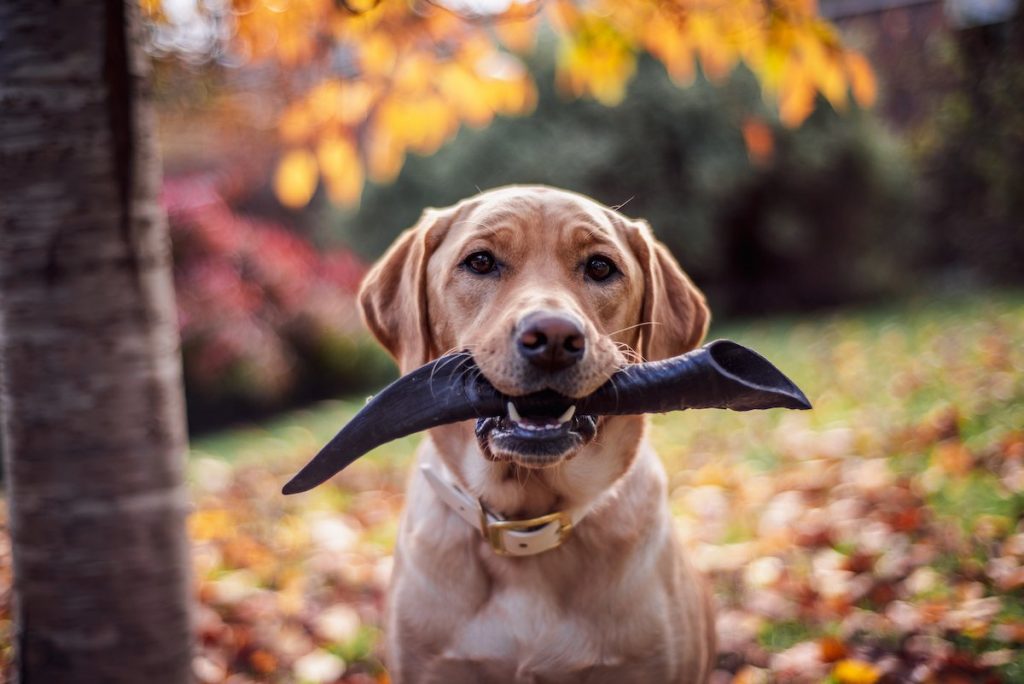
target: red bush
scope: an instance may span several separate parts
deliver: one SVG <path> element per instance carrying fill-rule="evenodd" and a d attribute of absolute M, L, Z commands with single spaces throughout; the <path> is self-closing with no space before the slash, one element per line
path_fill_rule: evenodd
<path fill-rule="evenodd" d="M 351 364 L 337 357 L 363 350 L 365 337 L 355 310 L 355 294 L 366 267 L 355 255 L 342 249 L 320 254 L 305 239 L 281 225 L 236 214 L 219 191 L 215 175 L 194 175 L 166 180 L 161 197 L 169 217 L 174 257 L 174 273 L 186 382 L 192 403 L 229 402 L 275 406 L 312 393 L 302 385 L 309 377 L 323 381 L 323 371 L 334 371 L 337 384 L 344 385 L 344 372 Z"/>

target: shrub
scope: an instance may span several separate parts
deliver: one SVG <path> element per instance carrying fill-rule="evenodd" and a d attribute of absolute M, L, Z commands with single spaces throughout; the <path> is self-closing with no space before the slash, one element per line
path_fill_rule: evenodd
<path fill-rule="evenodd" d="M 1009 22 L 970 28 L 945 37 L 942 67 L 954 84 L 940 100 L 936 113 L 914 132 L 915 147 L 928 190 L 925 211 L 931 239 L 928 254 L 930 268 L 952 277 L 954 284 L 966 280 L 987 285 L 1020 285 L 1024 280 L 1024 186 L 1020 177 L 1024 154 L 1024 15 L 1020 12 Z"/>
<path fill-rule="evenodd" d="M 198 431 L 236 419 L 255 416 L 315 398 L 357 392 L 376 385 L 390 372 L 388 363 L 363 331 L 355 306 L 354 295 L 364 271 L 364 265 L 353 253 L 339 249 L 320 255 L 307 241 L 279 225 L 242 216 L 234 212 L 218 191 L 215 176 L 199 175 L 165 181 L 162 198 L 169 215 L 174 257 L 174 271 L 190 427 Z"/>

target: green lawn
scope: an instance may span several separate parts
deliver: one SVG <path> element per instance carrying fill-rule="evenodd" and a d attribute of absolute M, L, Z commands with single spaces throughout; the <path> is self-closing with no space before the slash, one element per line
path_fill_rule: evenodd
<path fill-rule="evenodd" d="M 1024 295 L 1002 294 L 968 299 L 913 302 L 881 309 L 713 326 L 709 339 L 728 337 L 762 352 L 800 385 L 814 404 L 813 412 L 684 412 L 654 417 L 651 435 L 669 471 L 671 503 L 689 551 L 715 582 L 719 607 L 720 667 L 740 681 L 929 681 L 1024 681 L 1024 567 Z M 418 436 L 383 446 L 313 493 L 285 499 L 278 494 L 281 484 L 357 410 L 362 401 L 336 401 L 293 413 L 263 425 L 203 437 L 193 443 L 192 470 L 197 511 L 192 519 L 198 588 L 204 604 L 200 625 L 209 672 L 241 672 L 261 682 L 325 681 L 345 663 L 344 682 L 384 680 L 377 646 L 381 609 L 404 480 Z"/>

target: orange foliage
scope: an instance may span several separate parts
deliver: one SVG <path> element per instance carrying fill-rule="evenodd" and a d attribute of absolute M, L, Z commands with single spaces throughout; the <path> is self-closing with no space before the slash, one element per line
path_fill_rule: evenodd
<path fill-rule="evenodd" d="M 833 671 L 833 675 L 834 679 L 842 684 L 873 684 L 880 678 L 881 674 L 875 666 L 869 663 L 857 660 L 847 659 L 839 662 L 835 667 Z"/>
<path fill-rule="evenodd" d="M 774 138 L 770 127 L 763 121 L 757 118 L 751 117 L 744 121 L 741 129 L 750 160 L 758 164 L 763 164 L 770 160 L 774 152 Z"/>
<path fill-rule="evenodd" d="M 317 178 L 317 160 L 310 152 L 304 149 L 292 149 L 286 153 L 279 164 L 274 176 L 273 185 L 276 195 L 285 206 L 299 208 L 307 204 L 315 191 Z"/>
<path fill-rule="evenodd" d="M 408 152 L 431 154 L 457 133 L 461 125 L 487 126 L 496 114 L 522 115 L 534 109 L 536 89 L 518 54 L 533 48 L 540 23 L 549 24 L 557 39 L 558 83 L 565 92 L 613 106 L 623 99 L 640 51 L 647 51 L 661 61 L 676 84 L 690 84 L 699 68 L 711 80 L 723 79 L 742 61 L 760 78 L 766 96 L 777 101 L 782 123 L 797 127 L 810 113 L 819 92 L 837 109 L 848 105 L 849 93 L 863 107 L 875 101 L 877 85 L 865 57 L 842 46 L 831 26 L 818 17 L 815 0 L 533 0 L 510 0 L 502 15 L 471 14 L 478 3 L 462 0 L 233 0 L 234 20 L 233 51 L 249 62 L 271 63 L 302 74 L 302 83 L 314 83 L 301 93 L 285 95 L 289 102 L 279 117 L 279 134 L 286 149 L 275 177 L 275 188 L 282 203 L 295 208 L 307 203 L 321 180 L 333 201 L 349 205 L 357 203 L 366 177 L 383 183 L 396 177 Z M 745 132 L 753 157 L 771 153 L 753 129 Z"/>

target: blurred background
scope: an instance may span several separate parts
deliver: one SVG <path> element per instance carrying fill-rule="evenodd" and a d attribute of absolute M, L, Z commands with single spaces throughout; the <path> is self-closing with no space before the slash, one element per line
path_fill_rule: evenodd
<path fill-rule="evenodd" d="M 710 79 L 700 68 L 675 83 L 662 62 L 640 50 L 633 75 L 612 107 L 559 86 L 565 67 L 555 37 L 541 23 L 516 44 L 531 77 L 512 117 L 486 114 L 462 125 L 438 124 L 439 133 L 379 171 L 334 183 L 318 180 L 291 151 L 297 141 L 326 134 L 315 124 L 317 101 L 360 115 L 356 86 L 346 85 L 344 55 L 333 55 L 328 78 L 311 67 L 245 56 L 211 13 L 187 0 L 163 4 L 151 27 L 165 169 L 164 202 L 171 218 L 191 429 L 200 432 L 321 398 L 370 391 L 392 372 L 352 311 L 352 296 L 365 269 L 427 206 L 447 206 L 478 191 L 508 183 L 545 183 L 579 191 L 649 222 L 708 296 L 717 321 L 971 293 L 1020 285 L 1024 276 L 1024 191 L 1019 170 L 1024 153 L 1024 42 L 1015 3 L 842 0 L 823 1 L 819 13 L 833 23 L 845 47 L 867 56 L 877 83 L 851 85 L 872 90 L 873 107 L 835 106 L 819 92 L 794 123 L 742 62 Z M 291 10 L 269 4 L 268 15 L 284 26 Z M 337 84 L 338 92 L 306 94 L 315 82 Z"/>
<path fill-rule="evenodd" d="M 698 412 L 655 417 L 651 436 L 668 469 L 671 505 L 690 555 L 715 581 L 720 651 L 715 682 L 1024 682 L 1024 64 L 1024 18 L 1015 0 L 783 0 L 772 2 L 400 2 L 396 0 L 147 0 L 144 42 L 151 57 L 164 169 L 161 199 L 169 218 L 190 434 L 191 536 L 198 644 L 192 669 L 201 682 L 387 682 L 381 648 L 382 610 L 406 476 L 419 436 L 386 445 L 309 494 L 281 498 L 279 486 L 397 371 L 361 325 L 354 295 L 369 264 L 429 206 L 442 206 L 506 183 L 545 183 L 578 191 L 650 223 L 709 299 L 714 316 L 710 337 L 729 337 L 762 351 L 806 390 L 816 410 L 798 414 Z M 13 639 L 0 638 L 0 662 L 9 667 Z M 7 602 L 0 613 L 0 634 L 12 635 Z M 0 580 L 10 583 L 10 563 L 0 564 Z"/>

